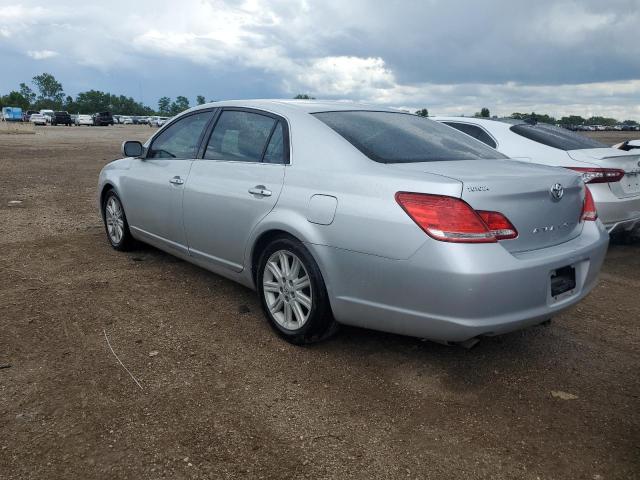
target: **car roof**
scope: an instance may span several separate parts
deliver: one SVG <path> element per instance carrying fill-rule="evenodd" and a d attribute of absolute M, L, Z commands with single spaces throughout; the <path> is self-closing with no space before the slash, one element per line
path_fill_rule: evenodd
<path fill-rule="evenodd" d="M 207 103 L 193 108 L 192 111 L 204 108 L 219 107 L 242 107 L 260 109 L 283 115 L 298 113 L 314 113 L 330 111 L 344 111 L 357 110 L 382 111 L 400 113 L 399 110 L 362 103 L 347 101 L 301 100 L 282 99 L 257 99 L 253 100 L 233 100 Z"/>

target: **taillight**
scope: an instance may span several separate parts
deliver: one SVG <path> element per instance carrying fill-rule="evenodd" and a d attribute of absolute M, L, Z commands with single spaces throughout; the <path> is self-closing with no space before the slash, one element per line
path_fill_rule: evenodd
<path fill-rule="evenodd" d="M 502 214 L 495 212 L 477 212 L 462 199 L 446 196 L 405 192 L 398 192 L 395 197 L 397 202 L 417 225 L 433 238 L 441 241 L 461 243 L 495 243 L 498 239 L 515 238 L 517 233 L 514 227 Z"/>
<path fill-rule="evenodd" d="M 595 221 L 598 217 L 596 207 L 591 193 L 589 188 L 585 186 L 585 196 L 581 218 L 581 221 Z"/>
<path fill-rule="evenodd" d="M 509 220 L 502 214 L 498 212 L 488 211 L 478 211 L 478 213 L 488 227 L 491 232 L 497 240 L 515 239 L 518 235 L 518 232 Z"/>
<path fill-rule="evenodd" d="M 585 184 L 606 183 L 618 182 L 624 177 L 625 171 L 620 169 L 600 168 L 569 167 L 568 167 L 570 169 L 582 174 L 582 177 Z"/>

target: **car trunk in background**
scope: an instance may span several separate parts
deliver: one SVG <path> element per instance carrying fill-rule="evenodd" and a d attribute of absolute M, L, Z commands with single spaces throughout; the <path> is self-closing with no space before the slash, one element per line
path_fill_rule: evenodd
<path fill-rule="evenodd" d="M 597 148 L 595 149 L 584 149 L 567 151 L 568 155 L 573 159 L 577 161 L 590 163 L 597 167 L 604 168 L 612 168 L 624 170 L 625 176 L 618 182 L 613 182 L 609 183 L 609 187 L 616 197 L 621 198 L 628 198 L 640 195 L 640 153 L 622 151 L 611 148 Z"/>
<path fill-rule="evenodd" d="M 565 169 L 528 164 L 511 160 L 466 160 L 462 161 L 443 161 L 397 164 L 389 164 L 395 168 L 418 172 L 423 172 L 445 176 L 463 182 L 462 197 L 475 210 L 493 211 L 499 212 L 506 216 L 518 231 L 518 237 L 510 240 L 501 240 L 500 243 L 510 252 L 519 252 L 545 248 L 571 240 L 580 234 L 583 226 L 580 221 L 584 196 L 584 186 L 580 175 Z M 562 186 L 561 198 L 557 199 L 552 195 L 552 188 L 558 184 Z"/>

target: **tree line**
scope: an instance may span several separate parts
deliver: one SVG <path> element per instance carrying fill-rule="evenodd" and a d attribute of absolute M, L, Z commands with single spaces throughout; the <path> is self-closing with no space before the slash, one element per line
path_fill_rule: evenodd
<path fill-rule="evenodd" d="M 596 125 L 609 126 L 624 125 L 635 126 L 640 125 L 637 121 L 631 120 L 625 120 L 621 122 L 614 118 L 599 116 L 593 116 L 586 118 L 574 115 L 566 116 L 557 119 L 547 114 L 542 114 L 533 112 L 527 113 L 514 112 L 508 117 L 514 119 L 544 123 L 565 126 L 592 126 Z M 490 110 L 486 107 L 483 107 L 480 112 L 476 112 L 474 115 L 475 118 L 491 118 Z M 429 115 L 426 107 L 415 111 L 416 115 L 427 117 Z"/>
<path fill-rule="evenodd" d="M 73 113 L 90 114 L 102 111 L 109 111 L 116 114 L 173 116 L 189 108 L 191 104 L 186 96 L 179 96 L 174 100 L 168 97 L 159 98 L 157 110 L 152 108 L 124 95 L 118 95 L 93 89 L 85 92 L 78 93 L 75 98 L 65 94 L 62 84 L 50 73 L 43 73 L 32 78 L 31 85 L 20 83 L 18 89 L 0 97 L 0 107 L 8 106 L 21 108 L 25 111 L 46 109 L 67 111 Z M 206 103 L 205 96 L 198 95 L 195 100 L 197 105 Z"/>
<path fill-rule="evenodd" d="M 31 86 L 25 83 L 20 83 L 18 89 L 11 91 L 6 95 L 0 97 L 0 107 L 10 106 L 19 107 L 25 110 L 39 110 L 43 109 L 64 110 L 73 113 L 91 114 L 96 112 L 107 111 L 117 114 L 174 116 L 190 107 L 189 99 L 184 96 L 177 96 L 174 101 L 170 97 L 164 96 L 159 99 L 157 110 L 145 105 L 131 97 L 113 94 L 96 90 L 91 90 L 77 94 L 75 98 L 65 94 L 62 84 L 50 73 L 43 73 L 32 78 Z M 584 118 L 576 115 L 566 116 L 557 119 L 547 114 L 513 112 L 511 118 L 568 126 L 593 125 L 613 126 L 621 124 L 636 126 L 640 124 L 633 120 L 625 120 L 621 122 L 614 118 L 599 116 Z M 490 110 L 484 106 L 480 111 L 475 113 L 475 117 L 490 118 Z M 414 112 L 420 116 L 429 117 L 428 109 L 423 108 Z M 206 103 L 205 97 L 201 95 L 196 95 L 196 106 Z M 293 98 L 311 100 L 316 98 L 306 94 L 298 94 Z"/>

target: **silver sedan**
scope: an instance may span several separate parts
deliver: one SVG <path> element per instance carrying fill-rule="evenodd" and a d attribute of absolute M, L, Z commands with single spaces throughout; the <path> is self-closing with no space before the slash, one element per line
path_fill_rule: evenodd
<path fill-rule="evenodd" d="M 401 112 L 342 103 L 274 100 L 213 103 L 196 107 L 170 120 L 143 145 L 133 141 L 123 143 L 124 158 L 107 164 L 99 175 L 99 203 L 109 242 L 117 251 L 130 249 L 139 240 L 257 290 L 266 316 L 274 330 L 293 344 L 310 343 L 327 337 L 342 323 L 447 342 L 466 342 L 483 335 L 494 335 L 537 324 L 580 301 L 593 287 L 607 248 L 608 236 L 598 217 L 590 192 L 576 172 L 513 161 L 471 137 L 431 120 Z"/>

